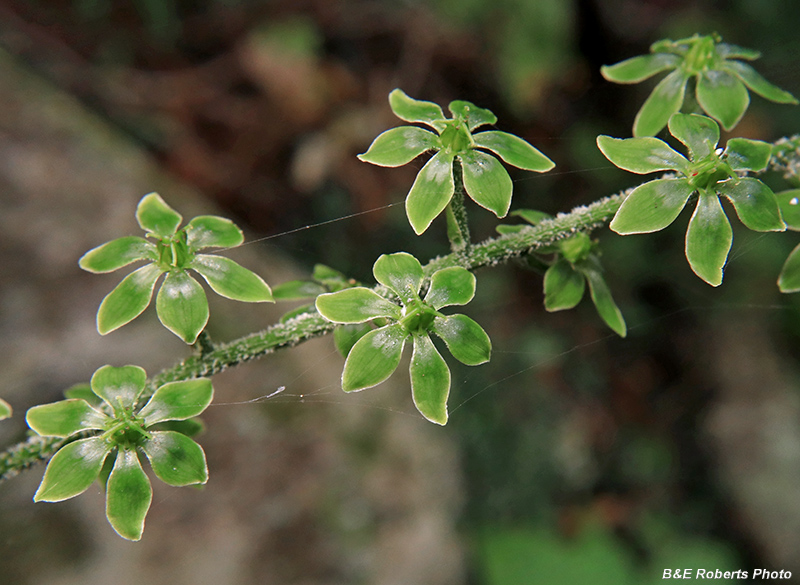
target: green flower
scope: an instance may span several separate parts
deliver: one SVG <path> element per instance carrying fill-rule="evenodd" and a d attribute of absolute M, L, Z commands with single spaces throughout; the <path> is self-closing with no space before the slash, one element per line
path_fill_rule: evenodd
<path fill-rule="evenodd" d="M 694 77 L 696 102 L 710 116 L 719 121 L 726 130 L 732 129 L 739 121 L 748 107 L 750 97 L 747 88 L 767 99 L 777 103 L 798 104 L 797 98 L 768 82 L 749 65 L 739 59 L 751 61 L 761 56 L 759 52 L 725 43 L 716 35 L 708 36 L 694 36 L 676 41 L 664 40 L 654 43 L 650 48 L 651 54 L 634 57 L 611 66 L 602 66 L 601 74 L 610 81 L 627 84 L 638 83 L 664 71 L 671 71 L 654 89 L 639 111 L 634 122 L 633 133 L 635 137 L 656 135 L 667 124 L 671 115 L 679 111 L 683 103 L 687 82 Z"/>
<path fill-rule="evenodd" d="M 719 195 L 728 197 L 744 226 L 756 231 L 784 231 L 785 227 L 775 195 L 767 185 L 757 179 L 738 175 L 743 171 L 760 171 L 767 167 L 771 154 L 771 146 L 764 142 L 739 138 L 730 139 L 725 150 L 717 148 L 720 135 L 718 124 L 709 117 L 677 113 L 669 119 L 670 133 L 688 148 L 689 160 L 661 140 L 651 137 L 620 139 L 603 136 L 597 138 L 598 147 L 608 159 L 618 167 L 639 174 L 661 171 L 674 171 L 677 177 L 656 179 L 638 186 L 626 198 L 610 224 L 611 229 L 622 235 L 660 231 L 674 221 L 694 193 L 698 195 L 697 204 L 686 233 L 686 256 L 693 271 L 712 286 L 722 284 L 722 273 L 732 242 L 732 229 L 719 200 Z"/>
<path fill-rule="evenodd" d="M 358 156 L 360 160 L 381 166 L 394 167 L 404 165 L 426 151 L 437 151 L 420 171 L 406 198 L 406 212 L 413 229 L 418 235 L 424 232 L 433 220 L 446 208 L 455 191 L 454 164 L 460 164 L 463 174 L 463 185 L 468 195 L 479 205 L 491 211 L 498 217 L 504 217 L 509 209 L 512 193 L 512 180 L 498 160 L 484 151 L 492 152 L 508 164 L 519 168 L 540 172 L 548 171 L 555 165 L 552 161 L 524 140 L 509 133 L 493 130 L 472 134 L 477 127 L 497 122 L 496 115 L 467 101 L 453 101 L 448 105 L 453 118 L 446 118 L 440 106 L 434 103 L 412 99 L 399 89 L 394 89 L 389 96 L 390 106 L 395 114 L 404 121 L 424 124 L 433 128 L 436 133 L 414 126 L 402 126 L 385 131 L 376 138 L 365 153 Z"/>
<path fill-rule="evenodd" d="M 150 303 L 157 281 L 162 274 L 167 274 L 156 298 L 157 314 L 163 325 L 188 343 L 194 343 L 208 321 L 209 313 L 207 298 L 201 285 L 187 273 L 189 269 L 199 273 L 213 290 L 224 297 L 245 302 L 272 302 L 273 298 L 269 287 L 260 277 L 231 260 L 217 255 L 197 254 L 199 250 L 211 247 L 235 247 L 243 242 L 244 237 L 240 229 L 229 220 L 215 216 L 197 216 L 181 229 L 182 216 L 167 205 L 157 193 L 150 193 L 139 202 L 136 213 L 137 220 L 148 239 L 132 236 L 115 239 L 89 251 L 78 261 L 82 269 L 95 273 L 111 272 L 140 260 L 149 262 L 130 274 L 103 299 L 97 314 L 97 327 L 100 334 L 104 335 L 128 323 L 142 313 Z"/>
<path fill-rule="evenodd" d="M 4 400 L 0 398 L 0 420 L 2 420 L 11 417 L 13 412 L 11 406 Z"/>
<path fill-rule="evenodd" d="M 34 497 L 34 501 L 59 502 L 81 494 L 100 476 L 105 466 L 111 468 L 106 483 L 106 515 L 114 530 L 128 540 L 140 540 L 144 526 L 144 521 L 152 499 L 152 487 L 140 463 L 143 455 L 148 459 L 156 476 L 169 485 L 180 486 L 205 483 L 209 477 L 205 456 L 201 447 L 186 435 L 170 430 L 158 430 L 154 426 L 167 421 L 182 421 L 201 414 L 212 400 L 213 390 L 210 380 L 204 378 L 169 383 L 159 387 L 144 406 L 137 410 L 137 402 L 145 387 L 146 373 L 142 368 L 135 366 L 114 367 L 104 366 L 95 372 L 91 380 L 91 391 L 101 400 L 74 398 L 30 408 L 26 416 L 27 424 L 40 435 L 68 438 L 94 431 L 99 433 L 65 443 L 50 460 L 41 483 Z"/>
<path fill-rule="evenodd" d="M 432 275 L 429 288 L 423 299 L 418 295 L 423 282 L 423 270 L 418 260 L 409 254 L 403 252 L 379 257 L 372 270 L 377 281 L 391 290 L 400 299 L 401 305 L 393 303 L 364 286 L 321 295 L 316 300 L 317 311 L 327 319 L 336 323 L 364 323 L 373 319 L 384 319 L 386 324 L 365 334 L 352 347 L 347 357 L 342 377 L 342 389 L 347 392 L 370 388 L 386 380 L 398 367 L 406 340 L 411 339 L 413 344 L 410 372 L 413 399 L 420 413 L 432 422 L 444 425 L 447 421 L 447 401 L 451 381 L 449 368 L 429 337 L 431 332 L 443 340 L 454 357 L 466 365 L 478 365 L 490 360 L 491 343 L 486 333 L 476 322 L 462 314 L 444 315 L 438 311 L 445 306 L 468 304 L 475 294 L 475 276 L 464 268 L 452 267 L 439 270 Z"/>

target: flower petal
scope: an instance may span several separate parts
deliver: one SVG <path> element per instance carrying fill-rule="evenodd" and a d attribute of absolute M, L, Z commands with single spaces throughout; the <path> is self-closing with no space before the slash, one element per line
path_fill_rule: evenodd
<path fill-rule="evenodd" d="M 634 137 L 653 136 L 663 129 L 666 125 L 671 115 L 679 111 L 683 103 L 687 76 L 680 68 L 669 74 L 659 82 L 636 115 L 633 127 L 633 133 Z"/>
<path fill-rule="evenodd" d="M 672 223 L 680 213 L 694 189 L 685 179 L 658 179 L 641 185 L 632 191 L 622 204 L 610 224 L 612 230 L 623 235 L 654 232 L 663 229 Z"/>
<path fill-rule="evenodd" d="M 171 236 L 175 233 L 182 220 L 182 216 L 168 205 L 161 197 L 158 193 L 150 193 L 141 199 L 137 207 L 136 214 L 137 221 L 142 229 L 163 237 Z"/>
<path fill-rule="evenodd" d="M 759 172 L 765 169 L 769 162 L 772 152 L 772 146 L 768 143 L 762 141 L 739 138 L 732 138 L 727 143 L 725 152 L 726 156 L 726 160 L 733 170 L 743 170 Z"/>
<path fill-rule="evenodd" d="M 115 330 L 131 321 L 141 314 L 149 305 L 156 282 L 162 272 L 156 264 L 149 264 L 136 270 L 123 279 L 103 300 L 98 310 L 97 317 L 97 327 L 99 334 L 104 335 Z"/>
<path fill-rule="evenodd" d="M 475 294 L 476 282 L 474 274 L 461 267 L 450 267 L 436 271 L 432 276 L 429 289 L 425 297 L 425 302 L 437 310 L 447 306 L 464 305 L 471 301 Z"/>
<path fill-rule="evenodd" d="M 422 234 L 430 224 L 445 208 L 453 196 L 454 191 L 453 166 L 454 154 L 439 150 L 424 166 L 418 174 L 406 198 L 406 212 L 411 225 L 417 235 Z"/>
<path fill-rule="evenodd" d="M 759 51 L 742 47 L 728 43 L 718 43 L 716 46 L 716 50 L 719 55 L 725 59 L 740 59 L 753 60 L 757 59 L 762 55 Z"/>
<path fill-rule="evenodd" d="M 387 167 L 396 167 L 406 164 L 428 150 L 440 149 L 442 145 L 437 135 L 421 128 L 409 126 L 402 126 L 385 131 L 376 137 L 365 153 L 358 155 L 359 160 L 377 165 Z"/>
<path fill-rule="evenodd" d="M 318 312 L 327 319 L 335 323 L 362 323 L 377 317 L 390 317 L 398 320 L 401 316 L 401 308 L 397 305 L 382 297 L 373 291 L 364 287 L 354 287 L 337 292 L 323 294 L 318 296 L 315 303 Z"/>
<path fill-rule="evenodd" d="M 455 100 L 449 103 L 448 108 L 454 118 L 460 119 L 467 123 L 468 128 L 470 132 L 483 125 L 494 124 L 497 122 L 497 118 L 490 110 L 479 107 L 469 101 Z"/>
<path fill-rule="evenodd" d="M 732 242 L 732 229 L 715 193 L 702 191 L 687 230 L 685 247 L 687 259 L 693 271 L 702 279 L 713 286 L 721 284 L 723 277 L 723 270 Z"/>
<path fill-rule="evenodd" d="M 608 160 L 620 168 L 639 174 L 645 174 L 658 171 L 673 170 L 680 170 L 688 167 L 688 162 L 685 157 L 673 149 L 662 140 L 652 137 L 647 137 L 619 139 L 601 135 L 596 138 L 598 147 Z"/>
<path fill-rule="evenodd" d="M 793 104 L 798 104 L 798 100 L 790 93 L 781 89 L 769 82 L 764 78 L 752 67 L 748 64 L 736 61 L 725 61 L 724 68 L 735 75 L 752 91 L 768 100 L 778 103 Z"/>
<path fill-rule="evenodd" d="M 760 180 L 750 177 L 716 183 L 716 190 L 721 194 L 727 197 L 733 204 L 739 218 L 745 226 L 752 230 L 761 232 L 772 231 L 784 231 L 786 227 L 782 219 L 777 200 L 771 189 Z"/>
<path fill-rule="evenodd" d="M 143 470 L 135 451 L 126 449 L 120 449 L 106 486 L 106 515 L 114 530 L 121 536 L 129 540 L 140 540 L 143 531 L 145 518 L 152 500 L 152 490 L 149 480 Z"/>
<path fill-rule="evenodd" d="M 600 70 L 603 77 L 612 82 L 628 84 L 639 83 L 663 71 L 676 68 L 682 60 L 676 54 L 658 53 L 633 57 L 610 66 L 603 65 Z"/>
<path fill-rule="evenodd" d="M 188 266 L 198 272 L 216 293 L 226 298 L 246 302 L 274 302 L 271 289 L 261 277 L 230 259 L 214 255 L 198 254 Z"/>
<path fill-rule="evenodd" d="M 539 172 L 547 172 L 555 166 L 554 162 L 526 141 L 512 134 L 500 131 L 485 131 L 473 135 L 473 140 L 476 147 L 483 148 L 491 151 L 507 163 L 519 168 Z"/>
<path fill-rule="evenodd" d="M 363 336 L 351 349 L 346 360 L 342 377 L 342 387 L 345 392 L 357 391 L 372 387 L 386 380 L 395 370 L 399 364 L 404 344 L 408 334 L 399 324 L 392 324 L 372 331 Z"/>
<path fill-rule="evenodd" d="M 101 437 L 91 437 L 69 443 L 57 451 L 48 464 L 41 483 L 34 497 L 34 501 L 58 502 L 74 497 L 85 491 L 98 476 L 105 459 L 113 447 Z"/>
<path fill-rule="evenodd" d="M 720 138 L 719 124 L 711 118 L 695 114 L 688 114 L 676 113 L 671 116 L 668 123 L 670 133 L 688 148 L 692 159 L 696 161 L 707 156 L 715 151 Z"/>
<path fill-rule="evenodd" d="M 783 191 L 775 194 L 780 208 L 782 218 L 786 224 L 788 229 L 795 231 L 800 231 L 800 189 L 790 189 L 792 190 Z"/>
<path fill-rule="evenodd" d="M 466 365 L 478 365 L 489 361 L 491 354 L 491 342 L 489 337 L 479 324 L 470 318 L 462 314 L 435 318 L 432 326 L 431 331 L 444 340 L 449 350 L 454 357 Z"/>
<path fill-rule="evenodd" d="M 176 420 L 185 420 L 199 415 L 207 408 L 213 398 L 213 389 L 211 380 L 204 378 L 197 378 L 188 380 L 172 382 L 163 385 L 158 388 L 145 406 L 139 411 L 138 416 L 142 417 L 146 427 L 165 421 Z"/>
<path fill-rule="evenodd" d="M 188 246 L 195 251 L 205 248 L 212 247 L 230 248 L 241 245 L 244 240 L 244 233 L 231 220 L 221 217 L 208 215 L 194 217 L 188 224 L 186 230 Z"/>
<path fill-rule="evenodd" d="M 390 106 L 395 115 L 404 121 L 418 123 L 423 123 L 435 128 L 439 133 L 445 128 L 445 116 L 440 106 L 432 102 L 413 99 L 400 89 L 394 89 L 389 95 L 389 100 Z"/>
<path fill-rule="evenodd" d="M 160 431 L 151 433 L 152 438 L 143 443 L 142 448 L 158 478 L 169 485 L 177 487 L 196 484 L 205 484 L 208 479 L 208 470 L 206 458 L 203 450 L 195 441 L 180 433 L 173 431 Z"/>
<path fill-rule="evenodd" d="M 164 326 L 189 344 L 193 344 L 208 322 L 209 312 L 207 299 L 201 285 L 184 271 L 170 271 L 167 276 L 156 298 L 156 305 L 158 317 Z"/>
<path fill-rule="evenodd" d="M 80 431 L 92 429 L 103 429 L 109 417 L 103 413 L 96 410 L 83 399 L 69 399 L 53 403 L 31 407 L 26 414 L 26 421 L 29 427 L 41 436 L 55 436 L 65 438 Z"/>
<path fill-rule="evenodd" d="M 414 403 L 421 414 L 430 421 L 442 425 L 446 424 L 448 418 L 447 403 L 451 382 L 451 376 L 449 368 L 427 334 L 413 336 L 413 351 L 409 370 Z"/>
<path fill-rule="evenodd" d="M 0 398 L 0 420 L 6 419 L 12 416 L 13 412 L 12 407 L 4 400 Z"/>
<path fill-rule="evenodd" d="M 476 150 L 472 150 L 459 155 L 462 162 L 464 187 L 468 195 L 481 206 L 491 211 L 499 218 L 505 217 L 510 206 L 512 196 L 513 184 L 507 172 L 495 157 Z"/>
<path fill-rule="evenodd" d="M 547 311 L 551 312 L 574 308 L 579 303 L 585 293 L 585 278 L 581 273 L 574 269 L 570 262 L 562 258 L 548 268 L 545 273 L 543 285 L 545 297 L 544 304 Z"/>
<path fill-rule="evenodd" d="M 627 332 L 626 324 L 621 312 L 615 302 L 602 273 L 602 268 L 595 255 L 579 263 L 578 268 L 583 274 L 589 284 L 590 294 L 599 315 L 607 325 L 621 337 L 625 337 Z"/>
<path fill-rule="evenodd" d="M 778 280 L 778 285 L 781 292 L 786 293 L 792 293 L 800 291 L 800 244 L 793 249 L 783 266 Z"/>
<path fill-rule="evenodd" d="M 423 278 L 423 269 L 418 260 L 410 254 L 403 252 L 381 255 L 374 264 L 373 273 L 377 281 L 395 292 L 402 300 L 406 304 L 417 298 Z"/>
<path fill-rule="evenodd" d="M 746 88 L 739 78 L 725 71 L 715 70 L 708 70 L 699 75 L 696 88 L 696 95 L 698 102 L 705 112 L 720 122 L 725 130 L 731 130 L 739 121 L 743 115 L 749 103 L 749 95 Z"/>
<path fill-rule="evenodd" d="M 116 413 L 133 407 L 145 386 L 147 377 L 145 370 L 139 366 L 131 365 L 119 367 L 106 365 L 95 371 L 91 379 L 91 387 L 93 392 L 114 409 Z"/>
<path fill-rule="evenodd" d="M 94 273 L 104 273 L 111 272 L 139 260 L 157 260 L 157 253 L 154 245 L 143 238 L 135 236 L 127 236 L 110 241 L 87 252 L 80 258 L 79 265 L 82 269 Z"/>

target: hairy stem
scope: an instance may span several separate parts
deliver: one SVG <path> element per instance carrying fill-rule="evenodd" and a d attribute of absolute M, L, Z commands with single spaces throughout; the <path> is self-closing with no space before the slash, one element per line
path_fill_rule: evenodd
<path fill-rule="evenodd" d="M 447 229 L 447 233 L 451 246 L 451 251 L 456 254 L 464 251 L 470 244 L 470 237 L 467 214 L 464 201 L 463 171 L 459 160 L 455 159 L 453 163 L 453 168 L 455 189 L 452 197 L 446 208 Z"/>

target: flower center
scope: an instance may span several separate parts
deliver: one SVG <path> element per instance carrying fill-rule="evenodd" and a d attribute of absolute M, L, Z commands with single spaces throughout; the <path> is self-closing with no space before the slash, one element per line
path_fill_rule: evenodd
<path fill-rule="evenodd" d="M 714 69 L 718 59 L 718 55 L 716 51 L 714 38 L 711 36 L 689 38 L 691 46 L 684 59 L 683 66 L 688 73 L 695 75 L 700 73 L 705 70 Z"/>
<path fill-rule="evenodd" d="M 156 244 L 158 255 L 157 265 L 164 271 L 168 271 L 176 269 L 185 269 L 194 257 L 194 253 L 190 249 L 187 243 L 187 238 L 185 230 L 181 230 L 171 237 L 159 238 Z"/>
<path fill-rule="evenodd" d="M 472 137 L 465 123 L 457 118 L 448 122 L 447 127 L 441 132 L 440 139 L 444 148 L 456 153 L 460 152 L 464 152 L 472 146 L 473 142 Z"/>
<path fill-rule="evenodd" d="M 434 319 L 439 314 L 436 310 L 419 299 L 415 299 L 405 306 L 404 311 L 405 315 L 399 322 L 404 329 L 410 334 L 427 332 L 432 324 Z"/>
<path fill-rule="evenodd" d="M 716 152 L 713 152 L 698 161 L 691 163 L 687 171 L 687 176 L 689 184 L 696 189 L 706 189 L 717 183 L 737 176 L 729 164 L 722 160 Z"/>

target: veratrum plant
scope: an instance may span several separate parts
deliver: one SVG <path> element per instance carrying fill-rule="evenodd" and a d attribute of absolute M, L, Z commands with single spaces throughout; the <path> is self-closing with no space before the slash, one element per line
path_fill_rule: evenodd
<path fill-rule="evenodd" d="M 611 229 L 622 235 L 654 232 L 665 228 L 674 221 L 693 194 L 698 194 L 697 205 L 690 221 L 686 235 L 685 252 L 692 270 L 701 278 L 713 286 L 721 284 L 727 256 L 732 244 L 732 230 L 718 197 L 725 196 L 731 201 L 739 218 L 746 227 L 757 232 L 786 230 L 775 195 L 769 187 L 756 178 L 738 176 L 739 171 L 757 172 L 766 168 L 771 155 L 771 145 L 760 141 L 738 138 L 729 139 L 725 149 L 717 149 L 720 133 L 717 123 L 706 116 L 676 113 L 669 119 L 670 133 L 688 148 L 688 159 L 657 138 L 645 137 L 618 139 L 602 135 L 597 138 L 598 147 L 608 159 L 618 167 L 639 174 L 661 171 L 675 171 L 676 177 L 657 179 L 640 185 L 629 194 L 610 223 Z"/>
<path fill-rule="evenodd" d="M 411 226 L 418 235 L 424 232 L 435 218 L 448 206 L 457 187 L 453 169 L 458 167 L 459 181 L 463 172 L 463 186 L 470 198 L 499 217 L 504 217 L 509 210 L 512 194 L 512 182 L 507 172 L 497 159 L 483 151 L 494 153 L 511 166 L 544 173 L 554 167 L 554 162 L 521 138 L 502 131 L 491 130 L 472 134 L 476 128 L 498 121 L 494 114 L 467 101 L 455 100 L 448 105 L 453 118 L 446 118 L 440 106 L 432 102 L 415 100 L 397 88 L 389 94 L 389 103 L 394 113 L 404 121 L 424 124 L 434 129 L 437 133 L 415 126 L 402 126 L 385 131 L 374 140 L 367 151 L 359 156 L 360 160 L 381 166 L 394 167 L 406 164 L 426 151 L 437 151 L 419 172 L 406 198 L 406 212 Z"/>
<path fill-rule="evenodd" d="M 379 257 L 372 268 L 376 280 L 397 295 L 401 304 L 395 304 L 363 286 L 321 295 L 316 299 L 316 307 L 321 315 L 332 322 L 349 324 L 364 323 L 374 319 L 383 319 L 386 324 L 365 334 L 355 343 L 347 356 L 342 377 L 342 389 L 347 392 L 370 388 L 386 380 L 398 367 L 406 340 L 411 339 L 413 344 L 410 372 L 413 399 L 418 410 L 428 420 L 443 425 L 448 421 L 447 402 L 451 380 L 449 368 L 430 339 L 430 332 L 441 338 L 455 358 L 467 365 L 479 365 L 490 360 L 491 342 L 484 330 L 473 320 L 463 314 L 445 315 L 439 312 L 443 307 L 466 304 L 474 297 L 476 280 L 473 274 L 461 267 L 448 267 L 433 273 L 427 293 L 421 299 L 419 294 L 423 281 L 423 270 L 418 260 L 409 254 L 402 252 Z"/>
<path fill-rule="evenodd" d="M 201 285 L 187 273 L 189 269 L 199 273 L 214 291 L 227 298 L 248 302 L 273 302 L 272 294 L 268 285 L 256 274 L 227 258 L 196 252 L 211 247 L 231 248 L 240 245 L 244 239 L 242 231 L 228 219 L 215 216 L 197 216 L 181 229 L 182 216 L 165 203 L 156 192 L 142 198 L 137 207 L 136 219 L 150 240 L 135 236 L 122 237 L 90 250 L 78 261 L 82 269 L 95 273 L 111 272 L 140 260 L 149 263 L 130 274 L 103 299 L 97 314 L 97 327 L 100 334 L 104 335 L 128 323 L 142 313 L 150 303 L 157 281 L 162 274 L 167 274 L 156 298 L 157 315 L 163 325 L 187 343 L 194 343 L 208 322 L 209 312 L 207 298 Z"/>
<path fill-rule="evenodd" d="M 671 71 L 654 89 L 637 114 L 633 126 L 634 137 L 653 136 L 662 130 L 672 115 L 680 110 L 684 100 L 687 83 L 694 78 L 696 101 L 706 114 L 719 121 L 726 130 L 731 130 L 739 121 L 749 105 L 748 89 L 773 102 L 792 104 L 799 103 L 794 96 L 767 81 L 752 67 L 740 60 L 752 61 L 760 57 L 760 52 L 721 42 L 719 35 L 695 36 L 675 41 L 662 39 L 650 47 L 651 54 L 633 57 L 611 66 L 602 66 L 601 73 L 609 81 L 627 84 L 638 83 L 664 71 Z"/>
<path fill-rule="evenodd" d="M 128 540 L 140 540 L 143 531 L 145 518 L 152 499 L 152 488 L 140 462 L 142 455 L 148 459 L 156 476 L 169 485 L 180 486 L 205 483 L 209 477 L 205 456 L 201 447 L 186 435 L 170 430 L 157 430 L 154 426 L 167 421 L 181 421 L 197 416 L 205 410 L 212 400 L 213 390 L 210 380 L 203 378 L 169 383 L 159 387 L 144 406 L 137 409 L 137 402 L 145 387 L 147 373 L 138 366 L 113 367 L 104 365 L 93 374 L 90 389 L 101 400 L 97 407 L 81 397 L 29 408 L 26 417 L 28 425 L 40 435 L 70 438 L 95 430 L 97 434 L 65 443 L 50 460 L 41 483 L 34 497 L 34 501 L 58 502 L 82 494 L 101 474 L 105 465 L 111 468 L 105 484 L 107 518 L 116 532 Z"/>

